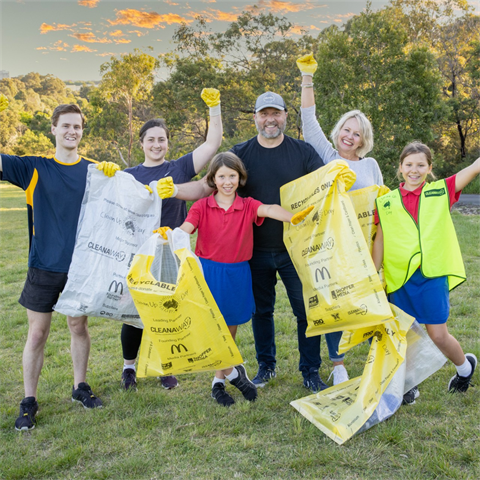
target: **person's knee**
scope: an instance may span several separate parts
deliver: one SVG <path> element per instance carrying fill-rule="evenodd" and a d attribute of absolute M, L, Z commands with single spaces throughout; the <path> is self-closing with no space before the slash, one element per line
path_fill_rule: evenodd
<path fill-rule="evenodd" d="M 49 334 L 49 328 L 36 326 L 30 326 L 28 336 L 28 340 L 27 344 L 33 351 L 39 348 L 43 348 L 48 338 Z"/>
<path fill-rule="evenodd" d="M 432 330 L 428 332 L 431 339 L 437 346 L 442 347 L 446 345 L 447 344 L 450 337 L 448 331 L 442 331 Z"/>
<path fill-rule="evenodd" d="M 88 317 L 67 317 L 67 321 L 71 334 L 75 336 L 88 336 Z"/>

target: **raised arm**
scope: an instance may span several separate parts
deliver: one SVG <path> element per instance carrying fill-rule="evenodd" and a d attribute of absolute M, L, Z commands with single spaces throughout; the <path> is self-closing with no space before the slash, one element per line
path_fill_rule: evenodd
<path fill-rule="evenodd" d="M 480 172 L 480 156 L 479 158 L 468 167 L 467 167 L 456 174 L 455 184 L 455 188 L 456 192 L 458 192 L 466 187 Z"/>
<path fill-rule="evenodd" d="M 314 58 L 312 54 L 308 54 L 301 57 L 296 62 L 298 67 L 301 72 L 302 76 L 302 81 L 301 88 L 302 86 L 301 97 L 301 108 L 307 108 L 315 105 L 314 93 L 313 86 L 313 75 L 317 68 L 317 63 Z"/>
<path fill-rule="evenodd" d="M 209 108 L 210 110 L 210 121 L 206 141 L 196 149 L 193 151 L 193 160 L 195 172 L 197 173 L 202 170 L 215 154 L 220 146 L 222 141 L 223 129 L 221 116 L 220 97 L 220 93 L 217 89 L 207 88 L 202 90 L 201 96 Z"/>

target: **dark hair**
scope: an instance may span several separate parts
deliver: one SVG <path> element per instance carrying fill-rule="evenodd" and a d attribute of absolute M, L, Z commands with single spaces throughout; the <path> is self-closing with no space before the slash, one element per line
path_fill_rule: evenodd
<path fill-rule="evenodd" d="M 165 120 L 163 119 L 155 118 L 157 119 L 152 119 L 146 122 L 141 128 L 139 134 L 139 139 L 142 144 L 144 139 L 144 138 L 148 129 L 156 127 L 159 127 L 164 129 L 166 134 L 167 140 L 169 140 L 169 131 L 166 124 Z"/>
<path fill-rule="evenodd" d="M 432 158 L 432 152 L 428 146 L 418 141 L 415 141 L 408 144 L 403 150 L 400 156 L 400 161 L 399 168 L 397 171 L 397 178 L 402 179 L 401 173 L 400 171 L 400 167 L 403 163 L 404 159 L 410 155 L 419 153 L 423 153 L 425 155 L 427 162 L 429 166 L 433 165 Z M 432 171 L 430 175 L 435 181 L 436 178 Z"/>
<path fill-rule="evenodd" d="M 84 128 L 86 121 L 85 117 L 82 112 L 79 106 L 75 104 L 60 104 L 55 108 L 51 118 L 51 124 L 56 127 L 59 119 L 62 114 L 75 113 L 80 115 L 82 119 L 82 128 Z"/>
<path fill-rule="evenodd" d="M 245 167 L 241 159 L 232 152 L 222 152 L 215 155 L 210 164 L 206 175 L 206 179 L 207 183 L 211 188 L 215 188 L 215 184 L 214 180 L 217 172 L 222 166 L 229 168 L 236 171 L 239 175 L 239 186 L 241 187 L 245 186 L 247 179 L 247 172 Z"/>

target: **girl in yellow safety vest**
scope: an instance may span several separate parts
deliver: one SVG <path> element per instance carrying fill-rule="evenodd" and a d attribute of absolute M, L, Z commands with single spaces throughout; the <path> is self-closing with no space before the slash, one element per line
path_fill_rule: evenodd
<path fill-rule="evenodd" d="M 473 353 L 464 354 L 459 342 L 449 333 L 446 323 L 449 316 L 449 292 L 465 280 L 465 272 L 462 258 L 450 212 L 452 205 L 458 201 L 462 189 L 480 173 L 480 157 L 471 165 L 445 180 L 426 183 L 426 176 L 432 175 L 432 154 L 427 146 L 418 142 L 413 142 L 405 147 L 401 155 L 398 173 L 404 180 L 397 189 L 377 199 L 375 217 L 378 228 L 373 248 L 373 260 L 378 271 L 384 265 L 389 301 L 424 324 L 431 339 L 447 358 L 455 364 L 457 372 L 449 381 L 448 388 L 450 392 L 467 392 L 477 364 L 477 359 Z M 415 387 L 404 395 L 404 404 L 413 404 L 420 394 Z"/>

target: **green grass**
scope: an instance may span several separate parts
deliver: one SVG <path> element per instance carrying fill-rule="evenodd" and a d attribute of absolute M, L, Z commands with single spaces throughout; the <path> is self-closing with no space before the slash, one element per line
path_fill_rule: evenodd
<path fill-rule="evenodd" d="M 288 402 L 306 395 L 299 372 L 295 322 L 280 281 L 276 309 L 278 377 L 259 393 L 258 401 L 251 405 L 233 391 L 237 403 L 229 409 L 217 406 L 210 397 L 211 372 L 179 376 L 180 387 L 172 391 L 164 391 L 156 378 L 140 380 L 137 394 L 120 390 L 122 359 L 119 322 L 91 317 L 89 324 L 92 341 L 88 381 L 106 406 L 101 410 L 87 411 L 71 401 L 72 373 L 68 330 L 64 316 L 54 315 L 38 392 L 40 408 L 37 427 L 29 433 L 16 433 L 13 427 L 23 393 L 21 358 L 27 332 L 25 311 L 17 302 L 26 275 L 28 242 L 25 210 L 0 210 L 0 261 L 1 275 L 0 368 L 0 479 L 302 479 L 475 479 L 480 477 L 478 446 L 480 418 L 479 387 L 473 388 L 465 395 L 446 395 L 446 384 L 455 371 L 450 363 L 420 386 L 421 395 L 414 406 L 402 408 L 389 420 L 339 446 L 329 439 L 290 406 Z M 469 279 L 451 294 L 452 311 L 449 326 L 464 348 L 480 357 L 478 320 L 480 315 L 479 289 L 480 285 L 479 217 L 454 214 Z M 257 371 L 251 328 L 248 324 L 239 328 L 238 343 L 251 377 Z M 0 182 L 0 208 L 24 208 L 24 193 Z M 368 345 L 362 345 L 347 354 L 346 365 L 352 377 L 361 374 Z M 326 381 L 331 369 L 326 347 L 322 340 L 322 352 L 326 360 L 321 368 L 321 375 Z"/>

